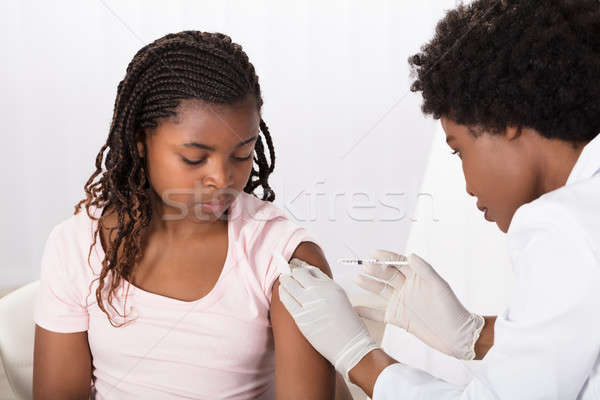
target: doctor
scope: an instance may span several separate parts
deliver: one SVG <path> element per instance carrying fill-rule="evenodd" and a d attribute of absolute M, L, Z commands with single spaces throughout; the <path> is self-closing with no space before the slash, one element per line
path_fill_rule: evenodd
<path fill-rule="evenodd" d="M 596 0 L 550 0 L 543 3 L 531 0 L 478 0 L 450 11 L 437 26 L 435 37 L 408 61 L 417 75 L 411 90 L 422 92 L 424 113 L 440 119 L 450 148 L 461 158 L 468 193 L 478 198 L 477 207 L 507 235 L 509 252 L 517 282 L 509 306 L 501 316 L 484 318 L 465 309 L 447 284 L 426 261 L 412 254 L 407 265 L 390 266 L 366 265 L 356 283 L 385 299 L 385 310 L 361 309 L 361 315 L 403 327 L 432 347 L 463 360 L 483 359 L 468 386 L 457 386 L 397 362 L 376 346 L 343 290 L 317 268 L 292 262 L 292 273 L 280 276 L 279 296 L 300 329 L 313 346 L 343 374 L 375 400 L 395 399 L 600 399 L 600 135 L 600 3 Z M 376 258 L 403 261 L 403 256 L 378 250 Z"/>

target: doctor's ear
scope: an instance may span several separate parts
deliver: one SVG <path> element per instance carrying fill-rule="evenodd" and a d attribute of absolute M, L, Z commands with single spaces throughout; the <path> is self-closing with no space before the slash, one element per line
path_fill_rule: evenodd
<path fill-rule="evenodd" d="M 514 139 L 516 139 L 520 137 L 522 133 L 522 128 L 519 126 L 508 126 L 505 131 L 505 135 L 506 139 L 510 141 Z"/>

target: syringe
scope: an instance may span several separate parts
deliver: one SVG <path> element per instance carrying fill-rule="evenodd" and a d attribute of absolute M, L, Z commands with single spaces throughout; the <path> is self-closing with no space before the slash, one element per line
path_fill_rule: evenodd
<path fill-rule="evenodd" d="M 338 259 L 338 263 L 348 265 L 357 265 L 370 264 L 393 265 L 409 265 L 408 261 L 396 260 L 388 260 L 366 259 L 358 259 L 342 258 Z"/>

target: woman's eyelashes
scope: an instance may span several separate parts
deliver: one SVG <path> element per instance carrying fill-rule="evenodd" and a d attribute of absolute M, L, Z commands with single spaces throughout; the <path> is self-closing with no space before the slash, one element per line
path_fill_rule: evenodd
<path fill-rule="evenodd" d="M 184 162 L 189 165 L 198 165 L 202 164 L 206 161 L 207 157 L 204 157 L 198 160 L 190 160 L 184 157 L 181 157 Z M 247 156 L 240 157 L 236 156 L 231 156 L 234 161 L 244 162 L 242 161 L 247 161 L 251 159 L 253 154 L 251 153 Z"/>
<path fill-rule="evenodd" d="M 233 159 L 237 161 L 247 161 L 251 159 L 252 158 L 252 154 L 251 152 L 248 156 L 242 157 L 233 156 Z"/>
<path fill-rule="evenodd" d="M 206 157 L 203 157 L 202 159 L 195 161 L 186 159 L 185 157 L 182 157 L 182 160 L 186 163 L 190 165 L 198 165 L 203 163 L 206 161 Z"/>

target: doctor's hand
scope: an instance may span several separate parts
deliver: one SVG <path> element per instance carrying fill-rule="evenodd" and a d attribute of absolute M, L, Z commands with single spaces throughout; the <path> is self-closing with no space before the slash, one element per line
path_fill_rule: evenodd
<path fill-rule="evenodd" d="M 294 319 L 296 324 L 302 333 L 316 350 L 328 360 L 345 378 L 349 379 L 348 372 L 368 353 L 378 347 L 369 334 L 365 325 L 352 306 L 346 294 L 342 288 L 318 268 L 293 258 L 290 264 L 292 272 L 280 275 L 279 298 Z"/>
<path fill-rule="evenodd" d="M 355 276 L 355 283 L 361 287 L 380 296 L 383 304 L 382 308 L 356 307 L 357 313 L 366 318 L 396 325 L 406 330 L 431 347 L 459 359 L 468 360 L 475 358 L 475 346 L 484 325 L 484 317 L 471 313 L 462 305 L 446 281 L 439 276 L 430 264 L 415 254 L 411 254 L 408 258 L 398 254 L 382 250 L 377 250 L 372 255 L 373 259 L 391 261 L 408 261 L 408 265 L 394 265 L 364 264 L 362 274 Z"/>

